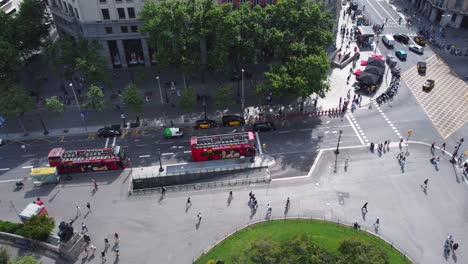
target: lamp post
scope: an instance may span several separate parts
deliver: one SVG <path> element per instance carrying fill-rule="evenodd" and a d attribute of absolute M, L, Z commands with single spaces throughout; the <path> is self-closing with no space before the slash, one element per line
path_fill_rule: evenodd
<path fill-rule="evenodd" d="M 337 144 L 336 151 L 335 149 L 335 154 L 339 154 L 340 153 L 339 151 L 340 139 L 341 141 L 342 130 L 339 130 L 339 138 Z"/>
<path fill-rule="evenodd" d="M 241 72 L 242 76 L 242 81 L 241 85 L 242 89 L 241 104 L 242 112 L 244 112 L 245 99 L 244 96 L 244 69 L 241 70 L 242 74 Z"/>
<path fill-rule="evenodd" d="M 456 163 L 456 157 L 458 153 L 458 151 L 463 143 L 464 142 L 464 138 L 461 138 L 459 142 L 458 141 L 458 145 L 455 148 L 455 150 L 452 156 L 452 159 L 449 161 L 452 163 Z"/>
<path fill-rule="evenodd" d="M 160 166 L 159 171 L 160 173 L 164 171 L 164 168 L 162 166 L 161 156 L 161 152 L 159 148 L 158 150 L 159 156 L 159 162 Z"/>
<path fill-rule="evenodd" d="M 72 90 L 76 103 L 78 107 L 78 109 L 80 113 L 80 115 L 82 119 L 83 124 L 85 128 L 86 131 L 87 129 L 85 120 L 85 116 L 84 112 L 81 111 L 81 107 L 79 101 L 78 101 L 76 93 L 74 87 L 72 83 L 70 83 L 69 86 Z"/>
<path fill-rule="evenodd" d="M 161 90 L 160 80 L 159 76 L 156 77 L 158 84 L 160 93 L 161 103 L 162 104 L 164 103 L 163 99 L 162 88 Z"/>

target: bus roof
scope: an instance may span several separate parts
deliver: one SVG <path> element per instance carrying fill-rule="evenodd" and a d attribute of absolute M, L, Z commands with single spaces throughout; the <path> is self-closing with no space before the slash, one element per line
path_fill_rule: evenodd
<path fill-rule="evenodd" d="M 38 168 L 32 168 L 31 171 L 30 176 L 38 176 L 54 174 L 56 173 L 56 168 L 54 167 L 40 167 Z"/>
<path fill-rule="evenodd" d="M 212 135 L 208 136 L 198 137 L 192 136 L 190 142 L 191 146 L 195 148 L 199 148 L 214 147 L 223 145 L 246 144 L 250 143 L 254 141 L 254 134 L 251 132 L 244 132 L 240 133 L 227 134 L 217 135 Z"/>

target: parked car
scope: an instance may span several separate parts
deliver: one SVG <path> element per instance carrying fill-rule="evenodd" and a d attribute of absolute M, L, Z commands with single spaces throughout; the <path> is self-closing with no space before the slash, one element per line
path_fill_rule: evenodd
<path fill-rule="evenodd" d="M 426 43 L 427 45 L 427 40 L 422 37 L 417 36 L 413 38 L 415 39 L 414 40 L 416 43 L 417 44 L 421 46 L 425 46 Z"/>
<path fill-rule="evenodd" d="M 396 50 L 395 52 L 395 56 L 399 59 L 403 61 L 405 61 L 407 59 L 407 55 L 406 51 L 402 50 Z"/>
<path fill-rule="evenodd" d="M 421 46 L 415 45 L 410 45 L 409 47 L 409 51 L 410 50 L 416 53 L 421 55 L 424 54 L 424 50 Z"/>
<path fill-rule="evenodd" d="M 253 131 L 257 132 L 264 132 L 269 131 L 276 130 L 274 123 L 270 122 L 258 122 L 253 125 Z"/>
<path fill-rule="evenodd" d="M 183 131 L 179 128 L 172 127 L 168 128 L 165 128 L 164 131 L 164 137 L 167 138 L 175 138 L 182 137 L 183 135 Z"/>
<path fill-rule="evenodd" d="M 427 79 L 423 85 L 423 91 L 427 91 L 428 92 L 432 90 L 435 86 L 435 81 L 431 79 Z"/>
<path fill-rule="evenodd" d="M 410 39 L 407 35 L 403 34 L 397 34 L 393 35 L 393 37 L 395 40 L 396 41 L 406 44 L 408 43 Z"/>
<path fill-rule="evenodd" d="M 217 125 L 216 121 L 212 120 L 205 119 L 207 120 L 197 120 L 195 124 L 195 128 L 198 129 L 205 129 L 217 127 Z"/>
<path fill-rule="evenodd" d="M 243 125 L 245 124 L 245 120 L 243 117 L 232 115 L 226 115 L 222 117 L 222 120 L 223 126 L 238 126 Z"/>
<path fill-rule="evenodd" d="M 427 74 L 426 73 L 427 66 L 425 62 L 418 62 L 417 65 L 417 70 L 419 74 L 423 75 Z"/>
<path fill-rule="evenodd" d="M 121 133 L 120 129 L 117 129 L 109 127 L 105 127 L 100 129 L 99 129 L 97 133 L 98 137 L 101 138 L 119 137 L 121 134 Z"/>

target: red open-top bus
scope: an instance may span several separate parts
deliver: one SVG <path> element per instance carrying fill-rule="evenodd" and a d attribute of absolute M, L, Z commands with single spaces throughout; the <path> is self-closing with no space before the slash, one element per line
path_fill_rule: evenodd
<path fill-rule="evenodd" d="M 126 165 L 126 159 L 123 151 L 119 145 L 112 148 L 91 149 L 75 150 L 66 150 L 63 148 L 55 148 L 50 151 L 48 155 L 48 159 L 50 167 L 56 167 L 59 174 L 66 173 L 86 172 L 108 170 L 113 170 L 124 169 Z"/>
<path fill-rule="evenodd" d="M 253 132 L 244 132 L 240 133 L 206 136 L 198 137 L 195 136 L 191 137 L 190 142 L 191 152 L 193 161 L 200 161 L 245 157 L 251 157 L 256 155 L 255 137 Z"/>

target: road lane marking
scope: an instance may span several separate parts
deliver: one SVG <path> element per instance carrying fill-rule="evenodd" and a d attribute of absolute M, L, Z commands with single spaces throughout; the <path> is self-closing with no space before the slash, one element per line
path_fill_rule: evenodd
<path fill-rule="evenodd" d="M 261 142 L 259 137 L 259 133 L 257 132 L 255 132 L 255 136 L 257 139 L 257 145 L 258 145 L 257 147 L 260 155 L 264 154 L 263 153 Z"/>
<path fill-rule="evenodd" d="M 61 142 L 65 142 L 64 138 L 66 137 L 63 135 L 62 134 L 60 141 Z"/>
<path fill-rule="evenodd" d="M 346 117 L 349 122 L 351 125 L 354 131 L 361 143 L 363 145 L 365 144 L 363 139 L 357 129 L 354 124 L 351 120 L 348 113 L 347 115 L 346 113 Z"/>
<path fill-rule="evenodd" d="M 128 130 L 123 130 L 121 136 L 121 138 L 126 138 L 124 137 L 128 134 Z"/>
<path fill-rule="evenodd" d="M 169 153 L 162 153 L 161 156 L 173 155 L 175 153 L 171 152 Z"/>
<path fill-rule="evenodd" d="M 34 167 L 32 166 L 24 166 L 21 168 L 26 169 L 30 169 Z"/>
<path fill-rule="evenodd" d="M 21 155 L 21 157 L 33 157 L 37 155 L 34 154 L 29 154 L 25 155 Z"/>
<path fill-rule="evenodd" d="M 10 170 L 10 168 L 0 168 L 0 171 L 5 171 Z"/>
<path fill-rule="evenodd" d="M 382 19 L 383 19 L 383 17 L 377 10 L 370 2 L 371 1 L 366 1 L 368 5 L 370 5 L 374 10 L 377 15 Z"/>
<path fill-rule="evenodd" d="M 191 153 L 190 149 L 189 151 L 185 151 L 182 153 Z"/>
<path fill-rule="evenodd" d="M 150 155 L 140 155 L 139 158 L 146 158 L 152 156 Z"/>
<path fill-rule="evenodd" d="M 389 14 L 389 18 L 396 24 L 398 24 L 396 20 L 394 19 L 393 18 L 391 14 L 387 12 L 387 10 L 378 2 L 380 1 L 376 1 L 378 5 L 380 5 L 385 13 L 387 13 L 388 16 Z"/>

